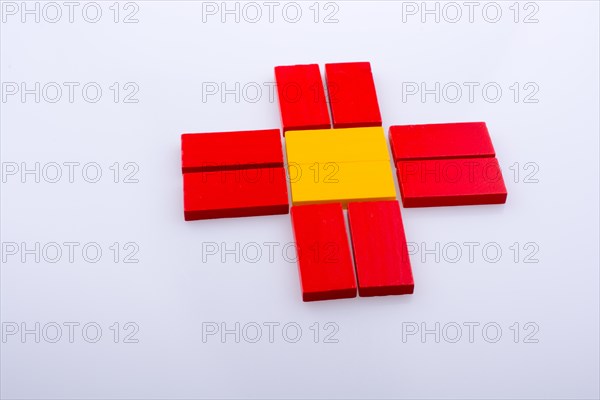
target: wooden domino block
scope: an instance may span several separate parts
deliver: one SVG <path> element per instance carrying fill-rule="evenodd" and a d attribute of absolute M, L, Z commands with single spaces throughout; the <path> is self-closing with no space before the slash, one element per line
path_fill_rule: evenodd
<path fill-rule="evenodd" d="M 293 206 L 291 210 L 291 216 L 298 257 L 298 264 L 303 300 L 308 301 L 324 300 L 356 297 L 356 281 L 342 207 L 341 204 L 324 204 L 300 206 Z"/>
<path fill-rule="evenodd" d="M 182 167 L 182 173 L 195 172 L 202 172 L 251 168 L 266 168 L 283 167 L 283 156 L 280 129 L 275 129 L 265 130 L 185 134 L 181 135 Z"/>
<path fill-rule="evenodd" d="M 289 206 L 285 171 L 283 167 L 277 168 L 264 168 L 237 170 L 183 173 L 184 201 L 184 216 L 187 221 L 191 220 L 282 214 L 288 213 Z"/>
<path fill-rule="evenodd" d="M 322 129 L 331 128 L 331 123 L 322 80 L 318 64 L 283 66 L 275 67 L 276 83 L 284 135 L 288 130 Z"/>
<path fill-rule="evenodd" d="M 389 138 L 393 156 L 395 161 L 426 159 L 471 158 L 495 157 L 495 152 L 486 124 L 482 122 L 469 122 L 465 123 L 453 123 L 395 126 L 391 126 L 389 130 Z"/>
<path fill-rule="evenodd" d="M 405 235 L 398 201 L 389 201 L 350 203 L 348 207 L 349 225 L 351 234 L 353 251 L 358 281 L 358 292 L 361 297 L 391 295 L 412 294 L 414 290 L 414 283 Z"/>
<path fill-rule="evenodd" d="M 497 158 L 485 158 L 471 158 L 401 161 L 396 163 L 397 172 L 403 205 L 407 208 L 412 207 L 424 207 L 493 204 L 506 203 L 507 192 Z"/>
<path fill-rule="evenodd" d="M 361 161 L 356 162 L 332 162 L 305 164 L 290 164 L 289 169 L 292 204 L 297 205 L 334 202 L 339 203 L 346 207 L 349 202 L 384 200 L 394 200 L 397 196 L 392 169 L 389 161 Z"/>
<path fill-rule="evenodd" d="M 382 120 L 379 108 L 375 86 L 369 62 L 353 62 L 349 63 L 334 63 L 325 65 L 327 87 L 334 128 L 381 126 Z"/>
<path fill-rule="evenodd" d="M 396 192 L 391 165 L 383 128 L 379 127 L 294 131 L 288 131 L 286 138 L 286 150 L 289 169 L 292 203 L 296 205 L 330 202 L 341 202 L 345 208 L 347 202 L 354 201 L 396 199 Z"/>
<path fill-rule="evenodd" d="M 383 127 L 363 127 L 361 128 L 333 129 L 294 131 L 287 132 L 285 146 L 289 163 L 309 163 L 371 161 L 388 161 L 390 157 Z"/>

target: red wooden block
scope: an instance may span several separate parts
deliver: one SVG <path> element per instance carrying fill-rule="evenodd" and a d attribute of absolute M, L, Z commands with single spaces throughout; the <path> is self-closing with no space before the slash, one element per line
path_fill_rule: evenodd
<path fill-rule="evenodd" d="M 181 134 L 182 168 L 182 173 L 267 167 L 283 167 L 283 156 L 280 129 L 228 132 L 204 133 Z"/>
<path fill-rule="evenodd" d="M 389 137 L 394 161 L 406 160 L 429 159 L 468 158 L 495 157 L 495 151 L 485 122 L 468 122 L 466 123 L 454 123 L 398 126 L 391 126 L 389 130 Z"/>
<path fill-rule="evenodd" d="M 331 124 L 319 67 L 317 64 L 304 65 L 282 66 L 275 67 L 275 74 L 284 136 L 286 131 L 292 130 L 323 129 L 331 128 Z"/>
<path fill-rule="evenodd" d="M 284 167 L 278 168 L 265 168 L 225 171 L 195 172 L 183 174 L 184 200 L 184 216 L 187 221 L 192 220 L 280 214 L 288 213 L 289 207 L 285 172 Z"/>
<path fill-rule="evenodd" d="M 391 295 L 412 294 L 414 290 L 414 283 L 405 235 L 398 201 L 378 201 L 376 202 L 362 202 L 350 203 L 348 207 L 349 223 L 358 281 L 358 292 L 361 297 Z"/>
<path fill-rule="evenodd" d="M 375 86 L 369 62 L 353 62 L 351 63 L 337 63 L 325 65 L 326 79 L 334 128 L 367 127 L 382 126 L 382 120 L 379 108 Z"/>
<path fill-rule="evenodd" d="M 291 216 L 298 257 L 298 265 L 302 292 L 304 301 L 312 301 L 356 297 L 356 283 L 343 212 L 341 204 L 337 203 L 321 204 L 297 206 L 291 207 Z"/>
<path fill-rule="evenodd" d="M 497 158 L 462 158 L 455 159 L 400 161 L 396 163 L 398 177 L 402 200 L 404 207 L 423 207 L 469 205 L 490 204 L 500 204 L 506 202 L 507 192 Z"/>

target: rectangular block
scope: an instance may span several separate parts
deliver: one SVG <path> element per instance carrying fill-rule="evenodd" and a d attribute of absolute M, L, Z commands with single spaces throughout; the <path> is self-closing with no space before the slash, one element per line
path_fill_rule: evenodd
<path fill-rule="evenodd" d="M 181 135 L 182 167 L 182 173 L 240 169 L 251 168 L 266 168 L 283 167 L 283 156 L 280 129 L 275 129 L 264 130 L 205 133 L 190 133 Z"/>
<path fill-rule="evenodd" d="M 284 136 L 288 130 L 322 129 L 331 128 L 331 123 L 322 80 L 318 64 L 282 66 L 275 67 L 275 75 Z"/>
<path fill-rule="evenodd" d="M 238 217 L 280 214 L 288 214 L 289 208 L 285 169 L 281 168 L 265 168 L 223 171 L 195 172 L 183 174 L 184 200 L 184 216 L 186 221 L 204 219 Z"/>
<path fill-rule="evenodd" d="M 454 123 L 398 126 L 391 126 L 389 130 L 389 137 L 394 161 L 408 160 L 427 159 L 470 158 L 495 157 L 495 151 L 485 122 L 468 122 L 466 123 Z"/>
<path fill-rule="evenodd" d="M 386 161 L 390 158 L 383 127 L 368 127 L 365 128 L 331 129 L 319 130 L 289 131 L 286 135 L 286 150 L 288 163 L 340 162 L 361 161 Z"/>
<path fill-rule="evenodd" d="M 382 121 L 375 86 L 369 62 L 352 62 L 350 63 L 334 63 L 325 65 L 327 87 L 334 128 L 340 128 L 374 126 L 382 126 Z"/>
<path fill-rule="evenodd" d="M 324 300 L 356 297 L 356 282 L 342 208 L 341 204 L 318 204 L 320 205 L 293 206 L 291 210 L 291 216 L 298 258 L 298 264 L 303 300 L 307 301 Z"/>
<path fill-rule="evenodd" d="M 348 202 L 361 201 L 389 200 L 396 199 L 396 193 L 390 161 L 372 161 L 370 162 L 356 162 L 338 163 L 334 162 L 306 164 L 289 164 L 290 183 L 292 196 L 292 204 L 296 205 L 333 202 L 341 202 L 345 208 Z"/>
<path fill-rule="evenodd" d="M 490 204 L 500 204 L 506 202 L 507 192 L 497 158 L 480 158 L 399 161 L 396 165 L 402 200 L 404 207 L 423 207 L 446 206 Z"/>
<path fill-rule="evenodd" d="M 350 203 L 348 207 L 349 224 L 352 241 L 352 245 L 358 281 L 358 292 L 361 297 L 374 296 L 412 294 L 414 290 L 414 283 L 405 234 L 398 201 L 390 201 Z"/>

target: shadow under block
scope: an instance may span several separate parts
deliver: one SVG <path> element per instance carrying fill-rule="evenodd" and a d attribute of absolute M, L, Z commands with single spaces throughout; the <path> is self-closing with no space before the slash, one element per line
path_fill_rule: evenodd
<path fill-rule="evenodd" d="M 396 199 L 396 193 L 391 166 L 383 129 L 379 127 L 363 128 L 291 131 L 286 134 L 286 149 L 289 172 L 292 201 L 294 205 L 334 202 L 340 202 L 344 206 L 351 201 L 386 200 Z"/>
<path fill-rule="evenodd" d="M 298 265 L 303 301 L 309 301 L 324 300 L 356 297 L 356 281 L 342 207 L 339 203 L 314 205 L 296 206 L 291 207 L 291 217 L 298 259 Z"/>
<path fill-rule="evenodd" d="M 334 63 L 325 65 L 326 79 L 333 124 L 333 128 L 341 128 L 365 126 L 382 126 L 382 121 L 375 86 L 369 62 L 352 62 L 348 63 Z"/>
<path fill-rule="evenodd" d="M 497 158 L 471 158 L 428 160 L 400 161 L 396 163 L 397 172 L 402 201 L 405 208 L 418 207 L 452 206 L 465 205 L 502 204 L 506 202 L 507 192 Z"/>
<path fill-rule="evenodd" d="M 196 172 L 183 174 L 184 201 L 184 216 L 187 221 L 192 220 L 266 215 L 287 214 L 289 209 L 285 169 L 281 168 L 265 168 L 224 171 Z"/>
<path fill-rule="evenodd" d="M 202 133 L 181 134 L 182 168 L 182 173 L 268 167 L 266 168 L 283 167 L 283 156 L 280 130 L 276 129 L 266 130 Z"/>
<path fill-rule="evenodd" d="M 486 124 L 482 122 L 468 122 L 466 123 L 453 123 L 397 126 L 391 126 L 389 130 L 389 139 L 394 161 L 425 159 L 470 158 L 495 157 L 495 152 Z"/>
<path fill-rule="evenodd" d="M 414 283 L 405 234 L 398 200 L 390 201 L 350 203 L 348 207 L 349 224 L 358 282 L 358 292 L 361 297 L 374 296 L 412 294 L 414 290 Z"/>
<path fill-rule="evenodd" d="M 331 128 L 331 123 L 322 80 L 318 64 L 281 66 L 275 67 L 275 76 L 284 136 L 288 130 L 320 129 Z"/>

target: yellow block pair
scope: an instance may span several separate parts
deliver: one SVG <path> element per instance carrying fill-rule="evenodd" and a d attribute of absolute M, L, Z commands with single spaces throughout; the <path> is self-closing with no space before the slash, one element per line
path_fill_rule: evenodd
<path fill-rule="evenodd" d="M 359 201 L 396 200 L 396 193 L 388 149 L 383 128 L 378 127 L 358 128 L 290 131 L 285 135 L 287 157 L 291 186 L 292 201 L 293 205 L 333 202 L 341 202 L 345 207 L 348 202 Z"/>

